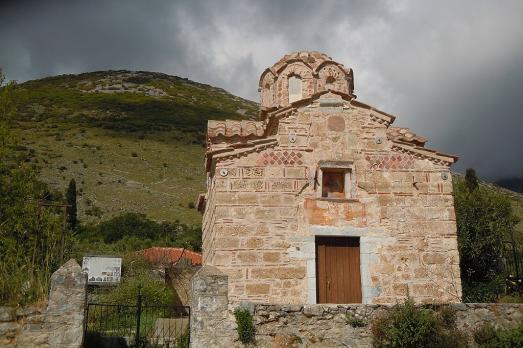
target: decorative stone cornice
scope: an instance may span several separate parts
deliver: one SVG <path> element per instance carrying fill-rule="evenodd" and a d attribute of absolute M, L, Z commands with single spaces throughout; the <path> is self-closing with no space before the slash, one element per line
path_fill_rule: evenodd
<path fill-rule="evenodd" d="M 459 157 L 457 156 L 445 154 L 439 152 L 435 150 L 430 149 L 414 145 L 409 143 L 405 143 L 391 139 L 393 143 L 392 150 L 403 153 L 407 153 L 419 159 L 427 159 L 436 164 L 447 166 L 449 166 L 457 161 Z"/>

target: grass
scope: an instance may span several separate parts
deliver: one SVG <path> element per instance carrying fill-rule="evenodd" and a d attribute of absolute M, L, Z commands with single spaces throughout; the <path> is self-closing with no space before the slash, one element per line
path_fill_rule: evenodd
<path fill-rule="evenodd" d="M 255 117 L 258 104 L 234 96 L 221 89 L 173 76 L 149 72 L 107 71 L 73 75 L 65 75 L 27 82 L 18 86 L 16 97 L 18 113 L 14 126 L 26 151 L 33 151 L 33 162 L 40 167 L 42 179 L 55 189 L 64 191 L 70 179 L 75 177 L 79 192 L 79 217 L 85 221 L 95 221 L 129 211 L 143 213 L 156 220 L 179 221 L 189 224 L 201 223 L 201 216 L 193 207 L 198 194 L 205 191 L 205 175 L 203 167 L 206 124 L 208 119 L 242 119 Z M 147 95 L 147 90 L 159 89 L 168 95 L 161 97 Z M 105 88 L 107 93 L 93 93 L 96 86 Z M 127 84 L 125 90 L 113 86 Z"/>

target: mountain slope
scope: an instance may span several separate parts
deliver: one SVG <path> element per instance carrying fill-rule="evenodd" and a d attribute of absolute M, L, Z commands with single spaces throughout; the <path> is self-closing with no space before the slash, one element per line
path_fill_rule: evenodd
<path fill-rule="evenodd" d="M 232 95 L 221 89 L 174 76 L 159 73 L 122 71 L 95 72 L 76 75 L 64 75 L 26 82 L 18 86 L 16 95 L 17 113 L 14 126 L 23 144 L 19 149 L 31 155 L 33 163 L 41 168 L 42 179 L 63 193 L 70 179 L 75 178 L 79 192 L 79 215 L 82 220 L 97 221 L 122 212 L 141 212 L 154 219 L 201 224 L 201 217 L 192 206 L 198 194 L 205 191 L 205 177 L 203 162 L 206 125 L 208 119 L 235 119 L 256 118 L 258 110 L 258 104 Z M 510 197 L 517 213 L 523 219 L 523 195 L 486 183 L 484 183 Z M 519 233 L 523 236 L 523 220 L 518 226 Z"/>
<path fill-rule="evenodd" d="M 201 217 L 192 206 L 198 194 L 206 189 L 203 162 L 206 124 L 208 119 L 243 119 L 256 117 L 258 108 L 256 103 L 234 96 L 221 89 L 180 78 L 159 73 L 120 71 L 107 71 L 72 75 L 64 75 L 26 82 L 18 86 L 15 101 L 18 110 L 14 125 L 23 145 L 18 148 L 33 155 L 31 161 L 41 168 L 42 179 L 54 188 L 63 192 L 71 178 L 75 178 L 79 192 L 79 214 L 81 219 L 96 221 L 124 211 L 142 212 L 154 219 L 171 221 L 178 220 L 185 223 L 200 223 Z"/>

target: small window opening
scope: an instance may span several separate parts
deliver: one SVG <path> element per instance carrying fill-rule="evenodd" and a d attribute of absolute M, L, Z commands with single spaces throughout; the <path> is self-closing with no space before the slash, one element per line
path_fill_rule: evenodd
<path fill-rule="evenodd" d="M 330 89 L 334 88 L 334 84 L 336 81 L 336 79 L 332 76 L 328 76 L 326 79 L 326 86 L 325 84 L 326 89 Z"/>
<path fill-rule="evenodd" d="M 265 99 L 268 105 L 272 105 L 273 101 L 273 85 L 268 83 L 265 86 Z"/>
<path fill-rule="evenodd" d="M 289 84 L 288 88 L 289 94 L 289 103 L 291 103 L 302 99 L 302 83 L 301 79 L 297 76 L 290 76 L 288 80 L 288 84 Z"/>
<path fill-rule="evenodd" d="M 329 198 L 346 198 L 345 191 L 345 177 L 347 173 L 344 169 L 322 169 L 322 197 Z"/>

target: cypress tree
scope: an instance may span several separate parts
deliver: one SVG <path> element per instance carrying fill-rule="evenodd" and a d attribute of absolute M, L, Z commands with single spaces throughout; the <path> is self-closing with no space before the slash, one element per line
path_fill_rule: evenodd
<path fill-rule="evenodd" d="M 477 189 L 479 184 L 478 183 L 478 178 L 477 178 L 475 170 L 471 168 L 467 168 L 469 169 L 466 169 L 465 181 L 469 192 L 471 192 Z"/>
<path fill-rule="evenodd" d="M 77 224 L 77 199 L 76 184 L 74 178 L 70 180 L 68 188 L 66 194 L 66 199 L 69 206 L 67 209 L 67 222 L 70 228 L 74 230 Z"/>

